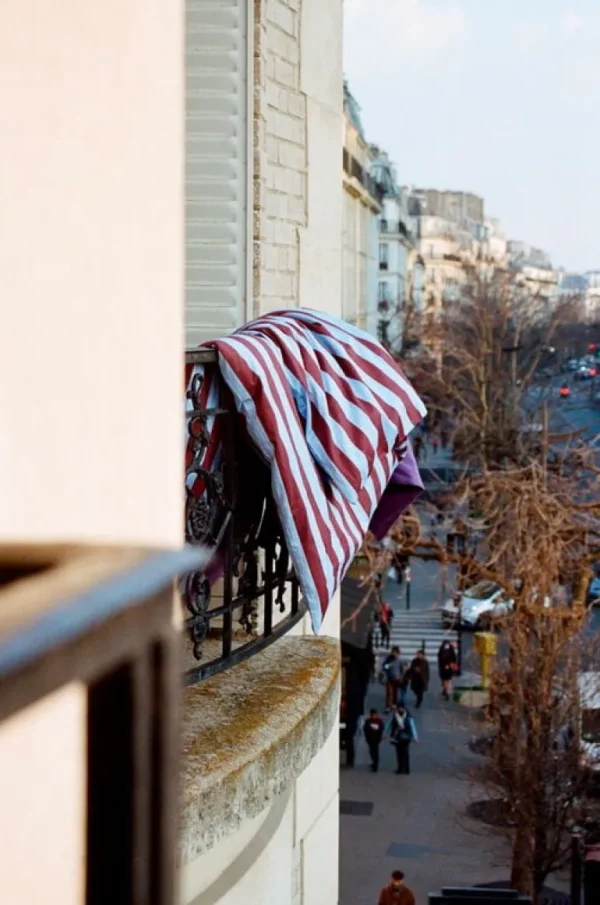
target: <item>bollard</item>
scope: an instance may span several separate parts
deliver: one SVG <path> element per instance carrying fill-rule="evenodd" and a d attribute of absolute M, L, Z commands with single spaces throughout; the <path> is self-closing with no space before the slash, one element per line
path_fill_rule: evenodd
<path fill-rule="evenodd" d="M 474 638 L 474 642 L 475 650 L 480 654 L 482 682 L 482 687 L 486 690 L 489 686 L 489 681 L 491 658 L 496 655 L 497 649 L 497 640 L 495 635 L 490 632 L 476 632 Z"/>

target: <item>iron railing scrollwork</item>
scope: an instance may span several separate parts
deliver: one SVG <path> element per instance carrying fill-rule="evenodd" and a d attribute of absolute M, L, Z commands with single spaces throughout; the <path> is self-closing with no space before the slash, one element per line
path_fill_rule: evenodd
<path fill-rule="evenodd" d="M 185 625 L 189 633 L 196 665 L 185 673 L 186 683 L 191 684 L 232 665 L 259 651 L 289 630 L 303 615 L 297 582 L 291 569 L 290 558 L 271 493 L 269 471 L 243 439 L 233 404 L 224 387 L 218 400 L 211 398 L 210 406 L 204 402 L 203 383 L 211 368 L 218 368 L 217 353 L 211 349 L 186 353 L 186 365 L 193 368 L 187 392 L 187 439 L 185 529 L 188 543 L 209 546 L 218 551 L 207 573 L 193 572 L 183 579 L 182 596 L 186 611 Z M 209 444 L 211 432 L 220 437 L 217 451 Z"/>

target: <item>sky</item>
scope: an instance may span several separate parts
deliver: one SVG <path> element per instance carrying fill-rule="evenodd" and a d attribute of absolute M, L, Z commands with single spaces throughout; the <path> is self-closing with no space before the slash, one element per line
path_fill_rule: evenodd
<path fill-rule="evenodd" d="M 472 191 L 486 198 L 486 214 L 502 221 L 507 238 L 521 240 L 549 252 L 555 266 L 582 271 L 600 267 L 600 0 L 344 0 L 344 70 L 351 90 L 359 103 L 367 140 L 388 151 L 397 168 L 399 183 L 424 187 Z"/>

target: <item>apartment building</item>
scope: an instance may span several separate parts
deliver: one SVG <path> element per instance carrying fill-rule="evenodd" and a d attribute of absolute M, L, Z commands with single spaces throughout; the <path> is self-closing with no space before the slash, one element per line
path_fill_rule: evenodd
<path fill-rule="evenodd" d="M 348 86 L 344 82 L 344 142 L 342 163 L 343 167 L 343 239 L 342 310 L 345 319 L 376 334 L 377 328 L 377 318 L 379 261 L 379 218 L 382 209 L 383 191 L 371 174 L 373 153 L 366 139 L 360 116 L 360 109 Z"/>

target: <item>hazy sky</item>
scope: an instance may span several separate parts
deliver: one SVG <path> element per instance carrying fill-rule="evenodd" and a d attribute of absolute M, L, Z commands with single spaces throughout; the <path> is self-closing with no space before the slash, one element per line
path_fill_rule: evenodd
<path fill-rule="evenodd" d="M 350 0 L 345 0 L 345 74 L 361 108 L 367 139 L 387 150 L 397 165 L 399 182 L 431 187 L 473 191 L 485 197 L 487 214 L 501 218 L 508 238 L 524 240 L 549 252 L 555 265 L 577 270 L 600 268 L 600 0 Z"/>

